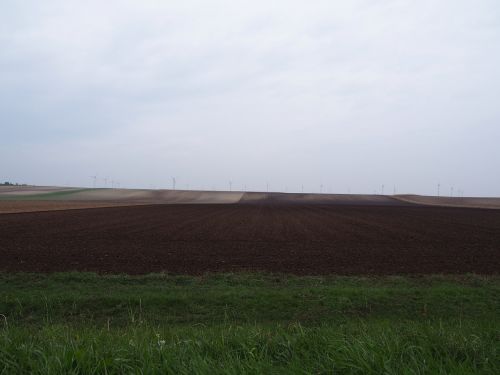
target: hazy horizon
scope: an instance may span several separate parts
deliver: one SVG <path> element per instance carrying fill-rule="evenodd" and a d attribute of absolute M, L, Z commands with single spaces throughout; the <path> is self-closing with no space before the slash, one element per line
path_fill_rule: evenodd
<path fill-rule="evenodd" d="M 183 187 L 176 184 L 175 189 L 172 182 L 170 186 L 158 186 L 150 184 L 149 186 L 136 186 L 134 187 L 124 186 L 117 181 L 105 179 L 97 179 L 95 185 L 93 181 L 85 185 L 72 185 L 68 183 L 57 185 L 45 185 L 21 183 L 10 181 L 0 181 L 0 187 L 4 186 L 21 187 L 41 189 L 47 188 L 76 189 L 90 189 L 135 190 L 163 190 L 186 191 L 226 192 L 251 193 L 266 193 L 315 194 L 350 195 L 420 195 L 412 192 L 397 191 L 397 186 L 381 186 L 371 192 L 356 192 L 349 188 L 345 191 L 334 191 L 331 186 L 309 187 L 305 186 L 298 189 L 293 189 L 273 187 L 269 184 L 269 189 L 266 185 L 263 189 L 255 188 L 246 185 L 240 186 L 236 186 L 232 183 L 228 183 L 226 187 L 213 185 L 209 186 L 207 185 L 193 186 L 186 183 Z M 452 197 L 471 197 L 462 190 L 451 186 L 449 190 L 444 190 L 442 186 L 436 186 L 436 192 L 427 194 L 429 196 Z M 36 189 L 32 192 L 36 195 Z M 2 185 L 5 183 L 9 183 L 9 185 Z"/>
<path fill-rule="evenodd" d="M 349 2 L 315 1 L 220 1 L 144 2 L 130 1 L 86 2 L 5 0 L 0 15 L 0 180 L 38 185 L 93 186 L 92 176 L 98 176 L 98 188 L 113 181 L 124 188 L 171 188 L 175 176 L 177 189 L 229 190 L 229 180 L 234 190 L 276 191 L 311 192 L 338 193 L 382 193 L 411 193 L 436 196 L 438 183 L 442 194 L 471 196 L 500 196 L 500 4 L 496 1 L 422 1 L 362 0 Z"/>

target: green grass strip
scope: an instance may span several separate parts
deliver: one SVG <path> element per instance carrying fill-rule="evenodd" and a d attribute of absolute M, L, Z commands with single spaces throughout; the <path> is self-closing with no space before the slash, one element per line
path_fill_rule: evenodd
<path fill-rule="evenodd" d="M 119 275 L 101 276 L 90 273 L 64 273 L 51 275 L 31 274 L 0 274 L 0 311 L 11 321 L 34 324 L 45 322 L 48 318 L 53 323 L 80 322 L 100 324 L 111 319 L 114 325 L 125 325 L 138 316 L 155 324 L 209 324 L 231 322 L 245 323 L 264 322 L 275 322 L 287 324 L 295 322 L 310 325 L 361 318 L 392 319 L 448 319 L 455 318 L 494 319 L 500 310 L 500 277 L 463 276 L 393 277 L 368 278 L 354 277 L 301 277 L 261 274 L 216 274 L 197 277 L 160 275 L 135 276 Z"/>
<path fill-rule="evenodd" d="M 102 276 L 85 273 L 48 274 L 0 274 L 0 374 L 113 374 L 134 373 L 159 374 L 500 374 L 500 277 L 492 276 L 358 277 L 302 277 L 262 274 L 219 274 L 196 277 L 163 275 L 131 276 L 122 275 Z"/>
<path fill-rule="evenodd" d="M 73 189 L 71 190 L 58 191 L 52 192 L 35 194 L 25 195 L 7 195 L 9 194 L 0 195 L 0 200 L 15 201 L 19 201 L 42 200 L 55 200 L 67 198 L 74 194 L 90 191 L 95 189 Z"/>

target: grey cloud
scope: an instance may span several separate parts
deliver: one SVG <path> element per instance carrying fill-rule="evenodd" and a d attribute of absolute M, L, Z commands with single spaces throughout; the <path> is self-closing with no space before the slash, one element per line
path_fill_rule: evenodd
<path fill-rule="evenodd" d="M 88 184 L 90 174 L 112 175 L 129 186 L 167 186 L 173 174 L 192 187 L 225 186 L 228 180 L 263 190 L 268 180 L 276 190 L 298 190 L 303 183 L 315 192 L 321 183 L 338 192 L 374 192 L 382 184 L 399 186 L 399 191 L 433 194 L 437 181 L 475 195 L 499 195 L 500 178 L 489 171 L 500 169 L 500 152 L 495 140 L 500 139 L 498 96 L 500 84 L 500 7 L 496 1 L 389 1 L 309 2 L 297 1 L 220 1 L 138 2 L 134 1 L 84 2 L 50 1 L 5 1 L 0 18 L 0 169 L 4 179 L 43 184 Z"/>

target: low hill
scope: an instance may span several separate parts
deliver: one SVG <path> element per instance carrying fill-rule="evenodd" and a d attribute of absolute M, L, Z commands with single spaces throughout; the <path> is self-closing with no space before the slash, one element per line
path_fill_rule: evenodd
<path fill-rule="evenodd" d="M 385 195 L 284 193 L 208 191 L 152 189 L 135 189 L 87 188 L 36 186 L 0 186 L 0 213 L 57 210 L 152 204 L 259 204 L 306 204 L 370 206 L 406 206 L 413 205 L 500 209 L 500 198 L 458 197 L 438 197 L 414 195 L 399 195 L 393 196 Z"/>

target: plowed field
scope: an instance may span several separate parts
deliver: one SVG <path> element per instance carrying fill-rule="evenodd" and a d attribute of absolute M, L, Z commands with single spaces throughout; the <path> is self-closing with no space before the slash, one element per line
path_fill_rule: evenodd
<path fill-rule="evenodd" d="M 104 208 L 0 215 L 0 270 L 9 271 L 50 272 L 71 270 L 137 274 L 159 272 L 198 274 L 206 272 L 254 270 L 300 274 L 392 274 L 467 273 L 494 274 L 500 272 L 500 210 L 490 210 L 415 206 L 290 205 L 286 204 L 257 203 L 226 205 L 160 205 Z"/>

